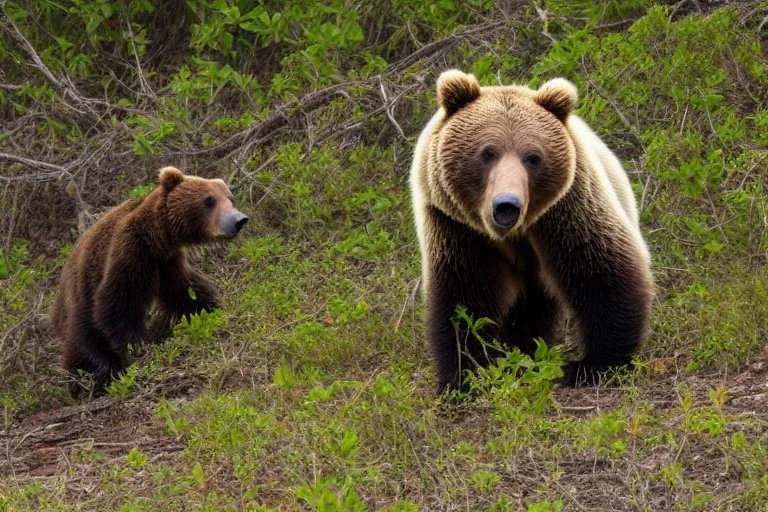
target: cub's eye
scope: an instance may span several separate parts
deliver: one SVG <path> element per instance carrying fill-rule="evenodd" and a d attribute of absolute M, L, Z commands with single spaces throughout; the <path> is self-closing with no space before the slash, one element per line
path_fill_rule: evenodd
<path fill-rule="evenodd" d="M 213 196 L 207 196 L 204 201 L 205 206 L 208 208 L 213 208 L 216 204 L 216 198 Z"/>
<path fill-rule="evenodd" d="M 541 161 L 541 157 L 537 154 L 533 153 L 529 153 L 523 157 L 523 164 L 530 168 L 534 168 L 538 167 Z"/>
<path fill-rule="evenodd" d="M 492 148 L 485 148 L 482 152 L 481 157 L 484 164 L 491 164 L 497 159 L 498 155 L 496 151 Z"/>

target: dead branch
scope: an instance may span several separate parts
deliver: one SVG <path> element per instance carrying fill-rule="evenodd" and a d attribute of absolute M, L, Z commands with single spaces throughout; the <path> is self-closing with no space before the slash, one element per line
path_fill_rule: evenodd
<path fill-rule="evenodd" d="M 0 159 L 10 160 L 30 167 L 53 170 L 57 172 L 41 175 L 3 176 L 0 176 L 0 180 L 8 182 L 15 181 L 32 181 L 36 182 L 51 181 L 50 175 L 54 175 L 54 180 L 64 175 L 71 176 L 67 168 L 59 165 L 10 154 L 6 153 L 0 153 Z"/>
<path fill-rule="evenodd" d="M 379 80 L 380 90 L 383 101 L 385 106 L 385 110 L 388 118 L 393 125 L 396 129 L 402 138 L 407 138 L 402 128 L 396 120 L 393 114 L 392 109 L 394 102 L 390 102 L 384 82 L 381 80 Z"/>
<path fill-rule="evenodd" d="M 158 99 L 156 94 L 148 82 L 143 72 L 137 50 L 136 51 L 135 39 L 130 20 L 126 20 L 126 24 L 128 29 L 128 33 L 132 49 L 136 64 L 136 69 L 139 80 L 140 86 L 143 92 L 155 101 Z"/>

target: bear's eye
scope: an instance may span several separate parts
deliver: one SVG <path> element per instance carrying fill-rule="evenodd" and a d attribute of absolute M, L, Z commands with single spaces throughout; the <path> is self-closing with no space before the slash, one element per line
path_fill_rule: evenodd
<path fill-rule="evenodd" d="M 528 153 L 530 154 L 525 155 L 523 159 L 523 163 L 529 168 L 535 168 L 539 166 L 541 158 L 538 154 L 532 153 Z"/>
<path fill-rule="evenodd" d="M 497 159 L 498 155 L 495 149 L 491 148 L 485 148 L 482 152 L 481 157 L 484 164 L 491 164 Z"/>
<path fill-rule="evenodd" d="M 216 198 L 213 196 L 207 196 L 204 201 L 205 206 L 208 208 L 213 208 L 216 204 Z"/>

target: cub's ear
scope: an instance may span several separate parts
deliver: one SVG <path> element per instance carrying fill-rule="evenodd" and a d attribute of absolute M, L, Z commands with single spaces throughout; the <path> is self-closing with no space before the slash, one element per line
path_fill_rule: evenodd
<path fill-rule="evenodd" d="M 480 96 L 480 86 L 475 76 L 471 74 L 467 74 L 455 69 L 443 72 L 438 79 L 437 84 L 437 95 L 440 106 L 445 109 L 447 116 L 450 116 Z"/>
<path fill-rule="evenodd" d="M 174 167 L 169 166 L 164 168 L 160 169 L 159 174 L 160 185 L 162 185 L 166 190 L 170 191 L 176 186 L 184 180 L 184 175 L 181 171 Z"/>
<path fill-rule="evenodd" d="M 575 85 L 569 81 L 562 78 L 555 78 L 543 84 L 534 95 L 534 101 L 539 105 L 557 117 L 560 121 L 564 122 L 572 110 L 577 100 L 578 94 Z"/>

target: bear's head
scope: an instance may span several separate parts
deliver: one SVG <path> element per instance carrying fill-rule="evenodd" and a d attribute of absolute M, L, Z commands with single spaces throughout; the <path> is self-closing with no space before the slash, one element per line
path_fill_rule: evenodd
<path fill-rule="evenodd" d="M 443 72 L 437 83 L 437 95 L 444 114 L 435 137 L 429 174 L 432 189 L 439 188 L 438 205 L 447 209 L 449 213 L 494 239 L 500 240 L 523 232 L 567 192 L 573 181 L 576 162 L 574 145 L 565 124 L 577 98 L 576 86 L 563 79 L 553 79 L 536 90 L 521 86 L 481 87 L 474 76 L 455 70 Z"/>
<path fill-rule="evenodd" d="M 163 206 L 167 223 L 167 229 L 178 242 L 185 244 L 196 244 L 209 242 L 219 239 L 233 239 L 247 222 L 248 218 L 234 207 L 232 193 L 221 179 L 207 179 L 186 175 L 174 167 L 165 167 L 159 171 L 160 188 L 164 196 Z"/>

